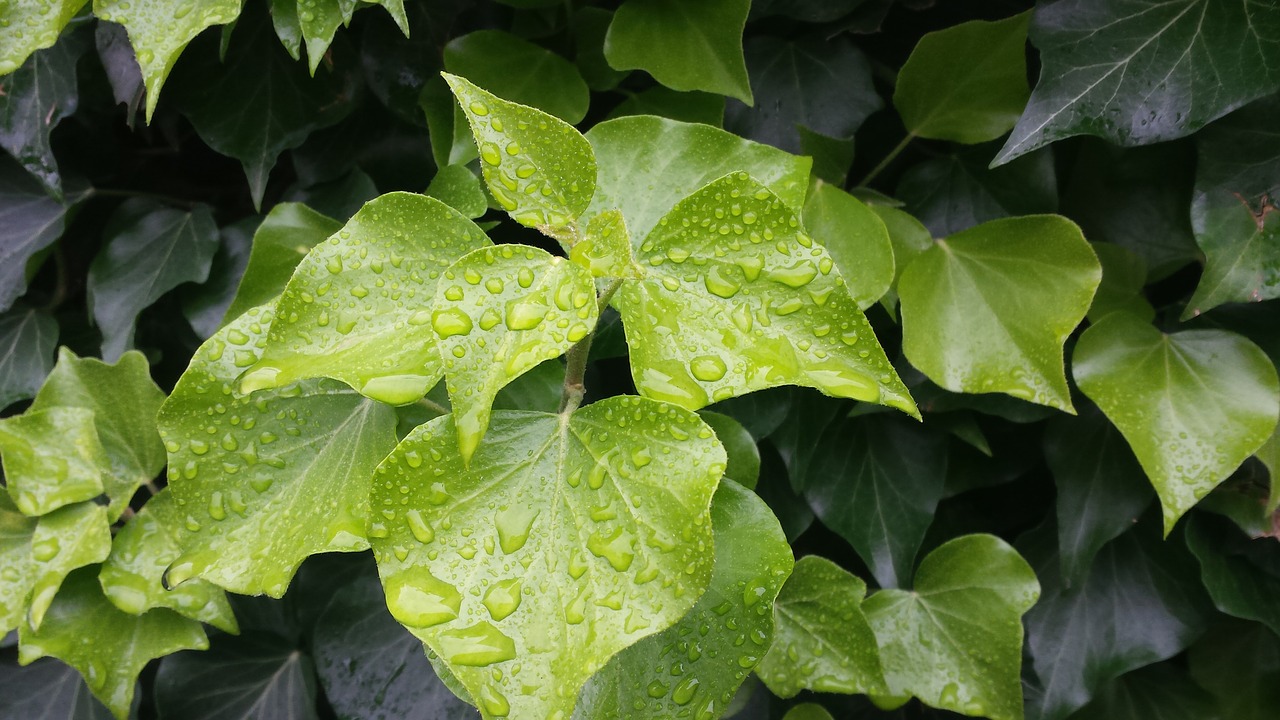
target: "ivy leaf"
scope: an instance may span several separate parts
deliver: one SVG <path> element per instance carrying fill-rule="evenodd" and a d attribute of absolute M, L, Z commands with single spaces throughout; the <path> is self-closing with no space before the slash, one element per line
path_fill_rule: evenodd
<path fill-rule="evenodd" d="M 201 580 L 192 580 L 170 590 L 163 587 L 163 575 L 168 566 L 180 557 L 187 532 L 183 525 L 185 512 L 173 500 L 171 492 L 163 491 L 147 501 L 146 505 L 124 525 L 112 540 L 111 551 L 100 572 L 100 580 L 105 596 L 119 609 L 130 614 L 139 615 L 153 608 L 167 608 L 187 617 L 207 623 L 231 633 L 237 632 L 237 622 L 224 593 L 220 588 Z"/>
<path fill-rule="evenodd" d="M 827 394 L 881 403 L 916 416 L 915 406 L 848 291 L 829 254 L 800 229 L 797 217 L 766 187 L 743 172 L 713 182 L 679 203 L 640 244 L 638 261 L 645 270 L 644 279 L 625 281 L 615 300 L 627 332 L 633 379 L 642 394 L 692 409 L 756 390 L 790 384 L 817 388 Z"/>
<path fill-rule="evenodd" d="M 750 0 L 707 0 L 695 4 L 683 3 L 678 0 L 626 0 L 617 11 L 605 39 L 604 53 L 610 65 L 617 70 L 642 69 L 668 88 L 681 91 L 701 90 L 735 97 L 748 104 L 752 104 L 752 92 L 743 53 L 742 36 L 750 6 Z"/>
<path fill-rule="evenodd" d="M 1155 6 L 1139 0 L 1068 0 L 1036 7 L 1030 31 L 1031 42 L 1041 51 L 1042 75 L 1019 122 L 995 161 L 996 165 L 1059 139 L 1082 134 L 1096 135 L 1121 145 L 1143 145 L 1185 136 L 1233 109 L 1280 88 L 1280 45 L 1273 41 L 1280 33 L 1280 11 L 1269 5 L 1221 3 L 1213 0 L 1179 0 Z M 1229 72 L 1227 68 L 1253 68 L 1254 73 Z"/>
<path fill-rule="evenodd" d="M 1217 720 L 1221 716 L 1214 698 L 1195 684 L 1187 674 L 1170 663 L 1161 663 L 1127 674 L 1107 686 L 1087 706 L 1071 716 L 1071 720 Z M 1228 716 L 1239 720 L 1239 716 Z"/>
<path fill-rule="evenodd" d="M 724 96 L 695 91 L 681 92 L 659 85 L 655 85 L 642 91 L 629 96 L 610 111 L 605 120 L 630 116 L 651 115 L 685 123 L 696 123 L 717 128 L 723 127 L 726 104 Z"/>
<path fill-rule="evenodd" d="M 699 416 L 712 428 L 725 450 L 727 458 L 725 473 L 725 477 L 748 489 L 754 489 L 758 481 L 761 463 L 759 450 L 755 440 L 743 425 L 730 416 L 715 412 L 704 410 L 699 412 Z"/>
<path fill-rule="evenodd" d="M 763 184 L 793 210 L 799 212 L 804 204 L 812 162 L 809 158 L 793 156 L 771 147 L 745 140 L 725 131 L 705 125 L 642 116 L 620 118 L 595 125 L 587 134 L 598 164 L 598 187 L 585 216 L 590 217 L 607 210 L 620 209 L 635 242 L 642 240 L 677 203 L 709 183 L 731 172 L 746 172 Z"/>
<path fill-rule="evenodd" d="M 791 570 L 793 557 L 778 522 L 761 499 L 735 483 L 721 483 L 711 506 L 716 558 L 710 584 L 695 606 L 678 623 L 621 651 L 583 687 L 574 717 L 598 719 L 624 717 L 628 719 L 721 716 L 735 692 L 770 647 L 774 634 L 774 600 Z M 700 631 L 706 626 L 714 629 L 706 635 Z"/>
<path fill-rule="evenodd" d="M 947 437 L 896 418 L 872 417 L 842 420 L 828 427 L 817 443 L 818 449 L 807 473 L 804 494 L 817 517 L 852 545 L 882 587 L 901 587 L 909 582 L 916 555 L 932 522 L 938 502 L 942 499 L 947 471 Z"/>
<path fill-rule="evenodd" d="M 108 462 L 103 467 L 103 490 L 110 500 L 109 517 L 114 522 L 128 506 L 138 487 L 156 477 L 165 466 L 165 453 L 156 428 L 155 417 L 165 396 L 152 380 L 147 360 L 138 352 L 127 352 L 113 365 L 91 358 L 80 359 L 66 347 L 59 351 L 57 365 L 37 395 L 30 410 L 39 411 L 61 408 L 80 408 L 91 411 L 94 426 Z"/>
<path fill-rule="evenodd" d="M 875 636 L 864 612 L 865 583 L 827 559 L 812 555 L 800 558 L 772 608 L 776 624 L 775 639 L 757 672 L 772 693 L 784 698 L 794 697 L 803 689 L 818 692 L 884 694 L 885 688 Z"/>
<path fill-rule="evenodd" d="M 1030 13 L 1021 13 L 998 22 L 971 21 L 926 34 L 915 47 L 898 75 L 893 102 L 910 136 L 972 144 L 995 140 L 1013 128 L 1027 103 L 1030 93 L 1026 79 L 1026 36 Z"/>
<path fill-rule="evenodd" d="M 635 263 L 630 236 L 621 210 L 609 210 L 592 217 L 585 230 L 584 237 L 570 248 L 570 260 L 586 268 L 596 277 L 631 278 L 642 277 L 643 272 Z"/>
<path fill-rule="evenodd" d="M 219 229 L 219 246 L 212 260 L 208 277 L 205 283 L 188 289 L 182 296 L 182 312 L 199 338 L 206 339 L 218 330 L 246 269 L 252 246 L 252 235 L 263 218 L 250 216 Z"/>
<path fill-rule="evenodd" d="M 93 14 L 102 21 L 117 23 L 125 27 L 135 51 L 147 92 L 146 117 L 150 123 L 162 88 L 178 57 L 190 42 L 206 28 L 233 22 L 240 16 L 241 0 L 203 0 L 198 4 L 174 6 L 163 0 L 93 0 Z"/>
<path fill-rule="evenodd" d="M 60 199 L 63 190 L 57 163 L 50 146 L 50 136 L 55 126 L 75 112 L 78 105 L 76 63 L 89 44 L 84 33 L 72 31 L 62 36 L 54 46 L 34 52 L 20 68 L 0 81 L 0 88 L 4 93 L 0 108 L 0 145 L 45 187 Z"/>
<path fill-rule="evenodd" d="M 300 203 L 280 203 L 273 206 L 254 233 L 249 258 L 235 295 L 222 320 L 222 326 L 238 317 L 251 308 L 271 301 L 282 292 L 297 266 L 314 246 L 340 230 L 342 226 L 338 221 L 317 212 Z"/>
<path fill-rule="evenodd" d="M 1233 720 L 1270 720 L 1280 699 L 1280 640 L 1257 624 L 1236 621 L 1219 625 L 1201 639 L 1189 652 L 1190 672 L 1197 682 L 1211 692 L 1219 700 L 1221 716 Z"/>
<path fill-rule="evenodd" d="M 64 506 L 95 498 L 104 491 L 104 475 L 109 463 L 94 424 L 94 412 L 73 406 L 32 410 L 0 420 L 0 452 L 9 496 L 22 513 L 29 516 L 39 516 Z"/>
<path fill-rule="evenodd" d="M 1187 526 L 1187 545 L 1199 562 L 1203 583 L 1218 609 L 1229 615 L 1259 622 L 1280 635 L 1280 613 L 1273 599 L 1280 595 L 1280 579 L 1263 568 L 1271 556 L 1226 522 L 1206 514 L 1198 514 Z M 1254 557 L 1262 562 L 1253 562 Z"/>
<path fill-rule="evenodd" d="M 1011 546 L 991 535 L 967 535 L 945 543 L 926 556 L 917 570 L 914 591 L 886 589 L 876 592 L 862 604 L 880 645 L 880 656 L 890 697 L 913 695 L 929 706 L 993 720 L 1019 720 L 1024 716 L 1020 673 L 1023 631 L 1020 619 L 1040 596 L 1040 586 L 1030 566 Z"/>
<path fill-rule="evenodd" d="M 822 706 L 815 703 L 805 703 L 791 708 L 783 718 L 783 720 L 833 720 L 831 714 Z"/>
<path fill-rule="evenodd" d="M 1121 246 L 1104 242 L 1091 244 L 1102 266 L 1102 278 L 1087 315 L 1091 322 L 1096 322 L 1111 312 L 1125 311 L 1150 322 L 1155 316 L 1154 309 L 1141 293 L 1148 277 L 1143 258 Z"/>
<path fill-rule="evenodd" d="M 1260 100 L 1214 124 L 1197 136 L 1198 152 L 1196 187 L 1191 212 L 1197 242 L 1207 257 L 1205 271 L 1183 315 L 1183 320 L 1226 302 L 1260 301 L 1280 297 L 1280 190 L 1280 142 L 1272 121 L 1280 111 L 1280 97 Z"/>
<path fill-rule="evenodd" d="M 489 425 L 491 406 L 499 390 L 543 361 L 559 357 L 589 334 L 597 321 L 596 289 L 591 275 L 578 265 L 529 246 L 506 245 L 477 249 L 458 260 L 447 270 L 437 288 L 431 322 L 443 362 L 461 458 L 469 463 Z"/>
<path fill-rule="evenodd" d="M 302 378 L 323 376 L 341 380 L 368 397 L 399 406 L 417 400 L 439 381 L 444 369 L 431 324 L 430 300 L 445 269 L 468 251 L 491 244 L 475 224 L 436 199 L 408 193 L 388 193 L 366 204 L 340 231 L 312 250 L 298 267 L 278 303 L 276 316 L 262 356 L 242 377 L 242 393 L 270 387 L 282 387 Z"/>
<path fill-rule="evenodd" d="M 614 11 L 593 7 L 582 7 L 574 11 L 570 25 L 573 34 L 575 50 L 574 62 L 583 79 L 591 90 L 606 91 L 614 89 L 630 73 L 616 70 L 609 66 L 604 54 L 604 41 L 614 16 Z"/>
<path fill-rule="evenodd" d="M 110 720 L 112 715 L 90 692 L 87 685 L 76 669 L 54 659 L 43 659 L 24 667 L 7 665 L 0 669 L 0 716 L 20 718 L 39 718 L 43 720 Z"/>
<path fill-rule="evenodd" d="M 810 468 L 824 448 L 815 442 L 833 421 L 847 410 L 847 404 L 807 388 L 787 388 L 781 391 L 789 397 L 784 403 L 778 403 L 782 409 L 780 423 L 766 436 L 786 465 L 785 469 L 791 489 L 800 494 L 807 486 Z"/>
<path fill-rule="evenodd" d="M 59 329 L 57 321 L 45 312 L 20 305 L 7 312 L 0 313 L 0 410 L 19 400 L 33 397 L 53 368 L 52 356 L 57 343 Z"/>
<path fill-rule="evenodd" d="M 88 0 L 48 0 L 47 2 L 31 3 L 16 3 L 6 8 L 6 24 L 0 28 L 0 75 L 12 73 L 22 65 L 32 53 L 54 45 L 63 29 L 81 9 Z"/>
<path fill-rule="evenodd" d="M 467 118 L 480 153 L 482 174 L 491 193 L 501 206 L 519 223 L 558 237 L 564 234 L 573 239 L 577 234 L 575 221 L 588 207 L 596 188 L 596 162 L 590 144 L 568 123 L 533 108 L 504 100 L 455 75 L 443 74 Z"/>
<path fill-rule="evenodd" d="M 27 600 L 33 581 L 32 572 L 34 564 L 31 545 L 38 519 L 23 515 L 14 507 L 7 494 L 0 494 L 0 577 L 4 582 L 0 583 L 0 633 L 7 633 L 20 625 L 26 613 Z"/>
<path fill-rule="evenodd" d="M 469 83 L 485 88 L 510 102 L 537 108 L 570 124 L 578 124 L 586 115 L 590 99 L 587 85 L 573 64 L 560 56 L 513 34 L 498 30 L 480 30 L 453 39 L 444 47 L 444 66 L 449 73 L 465 78 Z"/>
<path fill-rule="evenodd" d="M 1010 216 L 1051 213 L 1058 210 L 1058 190 L 1053 153 L 1046 151 L 1032 154 L 1001 167 L 990 169 L 986 167 L 990 154 L 985 147 L 923 162 L 904 173 L 897 187 L 896 195 L 904 202 L 908 211 L 922 222 L 935 237 L 945 237 L 989 221 Z"/>
<path fill-rule="evenodd" d="M 881 220 L 887 230 L 892 249 L 894 264 L 894 277 L 889 289 L 881 299 L 881 303 L 894 314 L 898 304 L 897 287 L 902 274 L 914 259 L 933 246 L 933 237 L 927 228 L 918 220 L 909 214 L 899 209 L 876 204 L 868 206 Z"/>
<path fill-rule="evenodd" d="M 488 209 L 488 202 L 478 178 L 465 164 L 443 166 L 433 178 L 425 194 L 441 201 L 457 210 L 466 217 L 473 219 L 483 216 Z"/>
<path fill-rule="evenodd" d="M 205 282 L 219 242 L 218 233 L 210 208 L 202 205 L 189 212 L 164 207 L 147 200 L 129 200 L 119 208 L 104 230 L 106 245 L 94 259 L 89 269 L 87 290 L 89 306 L 103 337 L 102 354 L 109 362 L 120 358 L 132 345 L 137 315 L 166 293 L 184 282 Z"/>
<path fill-rule="evenodd" d="M 0 153 L 0 311 L 9 309 L 17 298 L 26 293 L 28 262 L 42 250 L 56 242 L 64 230 L 68 206 L 50 197 L 42 185 L 17 162 L 6 155 Z"/>
<path fill-rule="evenodd" d="M 725 456 L 712 431 L 691 412 L 642 398 L 614 397 L 583 407 L 571 415 L 495 412 L 486 441 L 467 465 L 459 453 L 452 420 L 447 415 L 417 428 L 385 459 L 374 478 L 371 503 L 378 511 L 368 529 L 392 615 L 434 650 L 488 718 L 570 716 L 580 687 L 618 651 L 677 622 L 692 607 L 712 577 L 710 498 L 725 467 Z"/>
<path fill-rule="evenodd" d="M 84 502 L 61 508 L 42 516 L 36 526 L 31 538 L 30 595 L 26 620 L 31 630 L 41 629 L 46 613 L 68 574 L 79 568 L 105 560 L 110 550 L 111 538 L 106 508 L 90 502 Z"/>
<path fill-rule="evenodd" d="M 203 344 L 159 413 L 159 427 L 169 455 L 169 492 L 185 513 L 182 555 L 165 571 L 166 585 L 172 588 L 191 578 L 202 578 L 236 593 L 282 595 L 301 561 L 314 553 L 365 550 L 368 482 L 377 463 L 394 445 L 395 414 L 391 408 L 365 399 L 332 381 L 314 380 L 246 395 L 234 392 L 240 372 L 260 358 L 275 313 L 267 306 L 249 311 Z"/>
<path fill-rule="evenodd" d="M 311 659 L 291 643 L 271 633 L 257 633 L 243 637 L 220 636 L 216 638 L 208 651 L 203 653 L 182 653 L 163 658 L 155 682 L 156 707 L 161 716 L 194 720 L 216 720 L 222 718 L 252 718 L 288 720 L 316 720 L 316 679 Z"/>
<path fill-rule="evenodd" d="M 359 717 L 368 720 L 474 720 L 477 710 L 458 699 L 440 682 L 423 651 L 422 642 L 399 625 L 386 609 L 385 598 L 376 577 L 362 575 L 337 591 L 319 616 L 312 637 L 312 645 L 317 671 L 327 699 L 340 717 Z"/>
<path fill-rule="evenodd" d="M 1073 413 L 1061 352 L 1066 339 L 1084 317 L 1101 278 L 1101 266 L 1077 226 L 1060 216 L 1031 216 L 992 221 L 942 240 L 913 261 L 899 282 L 904 352 L 908 360 L 932 380 L 953 393 L 1000 393 Z"/>
<path fill-rule="evenodd" d="M 1077 343 L 1073 358 L 1073 374 L 1080 390 L 1100 407 L 1128 441 L 1161 500 L 1166 536 L 1180 517 L 1222 481 L 1269 438 L 1280 415 L 1280 387 L 1273 364 L 1259 348 L 1245 338 L 1225 331 L 1195 330 L 1166 335 L 1141 320 L 1124 313 L 1113 313 L 1088 329 Z"/>
<path fill-rule="evenodd" d="M 288 10 L 283 9 L 293 1 L 286 0 L 278 5 L 273 3 L 273 23 L 283 43 L 295 60 L 299 57 L 298 49 L 300 42 L 305 42 L 310 72 L 313 77 L 328 50 L 339 26 L 349 24 L 358 4 L 355 0 L 304 0 L 297 2 Z M 409 31 L 402 0 L 369 0 L 374 4 L 379 4 L 386 8 L 407 37 Z M 301 39 L 294 38 L 294 22 Z M 281 35 L 281 17 L 287 31 Z"/>
<path fill-rule="evenodd" d="M 791 41 L 769 36 L 755 36 L 745 43 L 745 56 L 757 102 L 752 107 L 731 100 L 726 107 L 726 128 L 735 133 L 795 153 L 802 152 L 801 128 L 832 138 L 852 138 L 866 118 L 884 105 L 873 84 L 870 62 L 846 35 L 830 38 L 804 37 Z"/>
<path fill-rule="evenodd" d="M 816 240 L 825 247 L 848 285 L 849 292 L 861 311 L 870 307 L 886 293 L 893 282 L 895 265 L 893 248 L 884 222 L 863 203 L 834 185 L 818 181 L 805 204 L 803 211 L 803 224 Z"/>
<path fill-rule="evenodd" d="M 541 363 L 500 390 L 494 400 L 493 408 L 501 410 L 527 410 L 549 412 L 557 408 L 562 397 L 565 374 L 565 365 L 558 358 Z"/>
<path fill-rule="evenodd" d="M 1265 511 L 1268 515 L 1274 513 L 1280 505 L 1280 425 L 1269 439 L 1255 454 L 1267 470 L 1270 478 L 1270 489 Z"/>

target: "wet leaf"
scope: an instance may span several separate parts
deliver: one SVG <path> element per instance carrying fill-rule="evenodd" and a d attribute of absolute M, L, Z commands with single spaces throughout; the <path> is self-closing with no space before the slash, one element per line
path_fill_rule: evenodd
<path fill-rule="evenodd" d="M 589 100 L 589 89 L 575 66 L 560 56 L 513 34 L 498 30 L 480 30 L 453 39 L 444 47 L 444 64 L 446 70 L 510 102 L 537 108 L 570 124 L 578 124 L 586 116 Z"/>
<path fill-rule="evenodd" d="M 222 325 L 235 319 L 251 308 L 271 301 L 282 292 L 297 266 L 314 246 L 338 231 L 342 226 L 339 222 L 298 203 L 279 203 L 272 208 L 254 233 L 249 258 L 235 295 L 222 320 Z"/>
<path fill-rule="evenodd" d="M 25 627 L 32 630 L 40 629 L 50 607 L 69 573 L 79 568 L 105 560 L 110 550 L 111 538 L 106 509 L 89 501 L 61 508 L 40 517 L 31 538 L 30 595 Z"/>
<path fill-rule="evenodd" d="M 425 194 L 441 201 L 457 210 L 466 217 L 473 219 L 483 216 L 488 209 L 488 201 L 475 174 L 464 164 L 446 166 L 440 169 L 433 178 Z"/>
<path fill-rule="evenodd" d="M 39 516 L 64 506 L 95 498 L 104 491 L 104 479 L 109 463 L 94 424 L 94 414 L 91 410 L 73 407 L 56 407 L 43 410 L 32 410 L 0 420 L 0 458 L 3 462 L 7 493 L 18 509 L 27 516 Z"/>
<path fill-rule="evenodd" d="M 0 26 L 0 75 L 8 74 L 18 69 L 34 51 L 52 46 L 65 26 L 76 16 L 87 0 L 41 0 L 37 2 L 14 3 L 6 7 L 5 25 Z"/>
<path fill-rule="evenodd" d="M 0 91 L 4 92 L 0 106 L 0 146 L 57 197 L 62 197 L 62 180 L 50 144 L 50 135 L 57 125 L 76 111 L 79 100 L 76 69 L 77 61 L 89 46 L 86 34 L 72 31 L 64 35 L 51 47 L 34 52 L 19 69 L 7 75 L 0 75 Z M 15 226 L 19 231 L 33 219 Z"/>
<path fill-rule="evenodd" d="M 825 247 L 848 285 L 849 292 L 862 311 L 871 306 L 888 291 L 895 277 L 894 249 L 884 222 L 867 206 L 838 187 L 819 181 L 811 192 L 803 210 L 803 224 L 816 240 Z"/>

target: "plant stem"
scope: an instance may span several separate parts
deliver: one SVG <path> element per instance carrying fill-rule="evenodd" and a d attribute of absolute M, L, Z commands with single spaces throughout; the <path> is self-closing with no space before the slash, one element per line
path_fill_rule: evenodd
<path fill-rule="evenodd" d="M 891 150 L 880 163 L 873 168 L 859 183 L 857 187 L 865 187 L 876 177 L 891 164 L 894 159 L 905 149 L 916 136 L 914 133 L 909 132 L 898 145 Z"/>
<path fill-rule="evenodd" d="M 55 245 L 53 250 L 56 274 L 56 283 L 54 293 L 44 308 L 48 313 L 57 309 L 66 299 L 68 292 L 68 284 L 66 264 L 66 260 L 61 243 Z"/>
<path fill-rule="evenodd" d="M 425 397 L 418 399 L 417 403 L 440 415 L 447 415 L 451 413 L 451 410 Z"/>
<path fill-rule="evenodd" d="M 579 407 L 585 395 L 584 379 L 595 331 L 594 330 L 570 349 L 566 357 L 566 372 L 561 403 L 559 412 L 563 415 L 571 414 Z M 597 303 L 601 313 L 622 283 L 622 279 L 616 279 L 598 295 Z"/>

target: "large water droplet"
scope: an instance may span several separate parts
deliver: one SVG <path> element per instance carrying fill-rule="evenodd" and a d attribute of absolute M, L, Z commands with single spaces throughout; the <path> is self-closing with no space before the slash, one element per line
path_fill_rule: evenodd
<path fill-rule="evenodd" d="M 461 604 L 461 595 L 455 587 L 434 577 L 425 567 L 411 567 L 393 575 L 386 580 L 385 587 L 388 609 L 399 622 L 411 628 L 428 628 L 456 618 Z"/>

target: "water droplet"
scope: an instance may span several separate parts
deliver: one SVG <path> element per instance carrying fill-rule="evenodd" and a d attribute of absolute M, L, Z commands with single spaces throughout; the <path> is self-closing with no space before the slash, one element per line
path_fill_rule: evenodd
<path fill-rule="evenodd" d="M 472 320 L 465 312 L 457 308 L 444 308 L 433 313 L 432 324 L 435 331 L 441 338 L 445 338 L 457 335 L 468 335 L 472 329 Z"/>
<path fill-rule="evenodd" d="M 485 594 L 483 603 L 495 621 L 501 621 L 516 611 L 520 605 L 522 600 L 520 579 L 516 578 L 494 583 Z"/>
<path fill-rule="evenodd" d="M 461 604 L 461 595 L 455 587 L 434 577 L 425 567 L 411 567 L 389 577 L 384 585 L 388 609 L 399 622 L 411 628 L 428 628 L 456 618 Z"/>
<path fill-rule="evenodd" d="M 713 382 L 722 379 L 727 371 L 727 366 L 720 357 L 713 355 L 704 355 L 693 359 L 690 363 L 690 371 L 696 379 L 706 382 Z"/>
<path fill-rule="evenodd" d="M 514 504 L 494 515 L 495 526 L 499 536 L 499 543 L 503 551 L 508 554 L 518 551 L 527 541 L 534 521 L 539 511 L 525 504 Z"/>
<path fill-rule="evenodd" d="M 513 640 L 505 635 L 489 622 L 482 621 L 470 627 L 446 630 L 437 635 L 437 641 L 440 647 L 440 655 L 449 663 L 463 666 L 482 667 L 516 658 L 516 652 Z"/>

